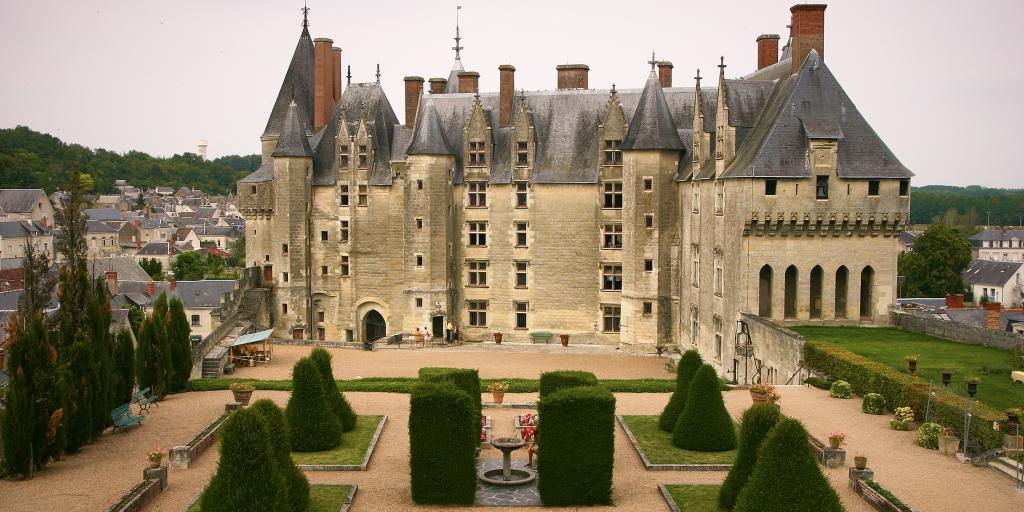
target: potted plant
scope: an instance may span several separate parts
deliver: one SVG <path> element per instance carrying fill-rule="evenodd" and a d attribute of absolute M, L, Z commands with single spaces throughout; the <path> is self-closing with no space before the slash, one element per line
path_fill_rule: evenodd
<path fill-rule="evenodd" d="M 756 405 L 760 403 L 776 403 L 781 397 L 775 390 L 775 386 L 764 384 L 754 384 L 749 389 L 753 403 Z"/>
<path fill-rule="evenodd" d="M 943 385 L 948 387 L 948 386 L 951 382 L 951 380 L 953 373 L 951 370 L 943 370 L 942 373 L 942 381 Z"/>
<path fill-rule="evenodd" d="M 500 345 L 502 341 L 503 335 L 503 333 L 499 331 L 493 333 L 494 340 L 497 345 Z"/>
<path fill-rule="evenodd" d="M 499 404 L 503 404 L 503 398 L 509 386 L 508 382 L 495 382 L 488 385 L 487 389 L 492 395 L 494 403 Z"/>
<path fill-rule="evenodd" d="M 839 449 L 845 442 L 847 435 L 843 432 L 830 432 L 828 435 L 828 439 L 830 447 L 834 449 Z"/>
<path fill-rule="evenodd" d="M 157 450 L 152 450 L 147 453 L 147 460 L 149 463 L 150 468 L 155 469 L 160 468 L 162 460 L 166 453 L 161 449 L 155 449 Z"/>
<path fill-rule="evenodd" d="M 979 384 L 980 378 L 975 377 L 968 380 L 967 385 L 967 391 L 969 395 L 973 400 L 977 392 L 978 382 Z"/>
<path fill-rule="evenodd" d="M 900 431 L 905 431 L 909 430 L 910 425 L 913 421 L 915 416 L 911 407 L 899 407 L 895 409 L 895 418 L 890 423 L 892 429 Z"/>
<path fill-rule="evenodd" d="M 867 462 L 867 457 L 861 454 L 859 454 L 854 456 L 855 468 L 858 470 L 865 470 Z"/>
<path fill-rule="evenodd" d="M 233 392 L 234 401 L 240 403 L 244 406 L 248 404 L 255 389 L 254 385 L 248 382 L 237 382 L 229 384 L 229 389 Z"/>
<path fill-rule="evenodd" d="M 953 455 L 958 451 L 959 445 L 959 440 L 956 435 L 956 433 L 951 427 L 943 427 L 941 433 L 939 440 L 939 448 L 942 453 L 946 455 Z"/>
<path fill-rule="evenodd" d="M 916 375 L 918 359 L 918 355 L 911 355 L 906 357 L 907 361 L 909 373 L 912 375 Z"/>
<path fill-rule="evenodd" d="M 563 347 L 567 347 L 569 342 L 569 334 L 561 334 L 559 335 L 561 343 Z"/>

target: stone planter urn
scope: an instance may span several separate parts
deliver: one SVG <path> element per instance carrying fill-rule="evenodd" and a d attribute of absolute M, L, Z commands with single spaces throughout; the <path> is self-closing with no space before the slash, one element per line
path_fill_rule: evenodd
<path fill-rule="evenodd" d="M 561 334 L 559 335 L 561 344 L 563 347 L 567 347 L 569 342 L 569 334 Z"/>
<path fill-rule="evenodd" d="M 160 468 L 162 460 L 150 460 L 149 463 L 149 467 L 152 469 L 156 469 Z"/>
<path fill-rule="evenodd" d="M 753 404 L 756 405 L 763 403 L 767 403 L 769 400 L 767 393 L 761 393 L 750 390 L 750 394 L 752 399 Z"/>
<path fill-rule="evenodd" d="M 246 406 L 248 405 L 254 390 L 232 390 L 234 401 Z"/>
<path fill-rule="evenodd" d="M 945 436 L 939 436 L 939 448 L 941 452 L 945 455 L 953 455 L 958 452 L 959 446 L 959 440 L 957 437 Z"/>
<path fill-rule="evenodd" d="M 493 334 L 494 340 L 497 345 L 500 345 L 502 341 L 503 336 L 503 332 L 494 332 Z"/>
<path fill-rule="evenodd" d="M 918 361 L 915 359 L 909 359 L 907 360 L 909 373 L 912 375 L 916 375 Z"/>
<path fill-rule="evenodd" d="M 867 456 L 854 456 L 855 468 L 858 470 L 863 470 L 866 468 L 867 460 Z"/>

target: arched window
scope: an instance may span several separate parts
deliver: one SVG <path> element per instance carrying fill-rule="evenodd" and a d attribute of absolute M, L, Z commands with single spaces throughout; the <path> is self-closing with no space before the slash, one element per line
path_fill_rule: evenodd
<path fill-rule="evenodd" d="M 861 318 L 871 318 L 874 307 L 873 284 L 874 272 L 872 266 L 866 266 L 861 273 L 860 294 L 860 314 Z"/>
<path fill-rule="evenodd" d="M 815 266 L 812 270 L 810 276 L 810 317 L 820 319 L 822 316 L 822 291 L 823 271 L 820 266 Z"/>
<path fill-rule="evenodd" d="M 784 318 L 795 318 L 797 314 L 797 294 L 798 272 L 796 267 L 791 265 L 786 269 L 785 276 Z"/>
<path fill-rule="evenodd" d="M 849 271 L 845 266 L 841 266 L 836 270 L 835 285 L 835 318 L 847 318 L 847 313 L 848 278 Z"/>
<path fill-rule="evenodd" d="M 771 266 L 766 264 L 761 269 L 759 275 L 759 300 L 758 315 L 764 318 L 770 318 L 772 314 L 772 299 L 773 271 Z"/>

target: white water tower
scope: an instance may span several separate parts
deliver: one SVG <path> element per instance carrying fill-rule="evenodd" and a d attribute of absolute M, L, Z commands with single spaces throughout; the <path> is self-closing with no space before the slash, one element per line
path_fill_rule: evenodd
<path fill-rule="evenodd" d="M 197 154 L 202 161 L 207 159 L 207 139 L 200 139 L 198 142 L 198 147 Z"/>

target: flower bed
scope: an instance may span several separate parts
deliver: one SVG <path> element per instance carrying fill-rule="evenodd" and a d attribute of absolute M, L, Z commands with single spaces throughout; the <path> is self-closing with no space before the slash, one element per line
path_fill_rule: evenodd
<path fill-rule="evenodd" d="M 156 479 L 145 479 L 134 487 L 109 509 L 109 512 L 134 512 L 142 510 L 147 504 L 158 496 L 161 492 L 160 480 Z"/>
<path fill-rule="evenodd" d="M 913 509 L 904 503 L 889 491 L 873 480 L 861 480 L 857 479 L 852 481 L 851 483 L 855 492 L 871 505 L 876 510 L 883 512 L 913 512 Z"/>

